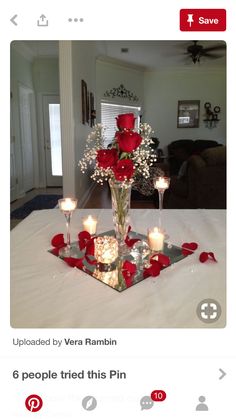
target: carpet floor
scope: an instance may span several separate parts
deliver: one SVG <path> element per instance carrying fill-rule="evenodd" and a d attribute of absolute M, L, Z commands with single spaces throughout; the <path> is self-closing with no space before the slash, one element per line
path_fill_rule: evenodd
<path fill-rule="evenodd" d="M 25 204 L 11 212 L 11 219 L 23 219 L 27 217 L 32 211 L 46 209 L 50 209 L 55 208 L 58 202 L 58 199 L 62 198 L 62 195 L 58 195 L 54 194 L 53 195 L 47 194 L 43 194 L 35 196 L 32 200 L 31 200 L 25 203 Z"/>

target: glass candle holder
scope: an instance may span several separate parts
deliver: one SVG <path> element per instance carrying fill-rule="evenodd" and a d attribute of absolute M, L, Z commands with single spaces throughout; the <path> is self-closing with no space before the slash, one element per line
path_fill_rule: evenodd
<path fill-rule="evenodd" d="M 154 188 L 158 190 L 159 198 L 159 210 L 162 210 L 163 208 L 163 199 L 165 191 L 169 188 L 170 182 L 170 178 L 168 177 L 163 177 L 159 176 L 154 179 Z"/>
<path fill-rule="evenodd" d="M 111 236 L 100 236 L 102 237 L 97 237 L 94 241 L 94 247 L 95 245 L 94 254 L 95 258 L 97 261 L 97 268 L 102 272 L 106 272 L 114 270 L 116 267 L 116 261 L 118 257 L 118 244 L 117 239 Z"/>
<path fill-rule="evenodd" d="M 70 224 L 73 211 L 76 209 L 78 200 L 74 198 L 63 198 L 58 201 L 59 207 L 60 210 L 64 213 L 66 220 L 66 232 L 67 230 L 66 239 L 66 246 L 60 249 L 59 254 L 59 256 L 64 257 L 68 257 L 72 256 L 71 245 L 70 228 Z"/>
<path fill-rule="evenodd" d="M 163 250 L 164 244 L 164 237 L 165 237 L 162 231 L 157 227 L 152 227 L 154 228 L 149 229 L 147 239 L 148 237 L 148 243 L 149 247 L 152 251 L 156 251 L 158 252 Z"/>
<path fill-rule="evenodd" d="M 90 215 L 88 216 L 83 218 L 82 222 L 83 224 L 83 230 L 91 234 L 89 235 L 94 235 L 96 234 L 97 226 L 97 219 L 95 218 Z"/>
<path fill-rule="evenodd" d="M 160 228 L 162 223 L 161 220 L 161 215 L 163 208 L 163 203 L 164 195 L 165 191 L 169 188 L 170 182 L 170 178 L 166 176 L 159 176 L 155 178 L 154 179 L 154 188 L 158 190 L 159 202 L 159 226 Z"/>

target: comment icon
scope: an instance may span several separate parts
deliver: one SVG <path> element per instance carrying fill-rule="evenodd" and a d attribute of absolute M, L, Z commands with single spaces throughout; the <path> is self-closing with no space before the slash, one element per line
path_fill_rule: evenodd
<path fill-rule="evenodd" d="M 140 401 L 141 409 L 142 410 L 148 410 L 152 408 L 154 404 L 154 403 L 150 396 L 143 396 Z"/>

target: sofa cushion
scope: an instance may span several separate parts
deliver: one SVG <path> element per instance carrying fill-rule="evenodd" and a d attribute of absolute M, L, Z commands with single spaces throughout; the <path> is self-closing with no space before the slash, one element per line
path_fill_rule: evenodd
<path fill-rule="evenodd" d="M 225 165 L 226 161 L 226 147 L 224 146 L 220 147 L 209 148 L 202 152 L 201 155 L 202 159 L 205 161 L 208 166 Z"/>
<path fill-rule="evenodd" d="M 209 140 L 196 140 L 194 141 L 193 152 L 196 153 L 200 153 L 204 150 L 210 148 L 220 146 L 220 145 L 217 141 Z"/>
<path fill-rule="evenodd" d="M 182 149 L 191 154 L 193 149 L 194 141 L 190 139 L 180 139 L 172 142 L 168 145 L 168 150 L 170 154 L 171 154 L 177 150 Z"/>

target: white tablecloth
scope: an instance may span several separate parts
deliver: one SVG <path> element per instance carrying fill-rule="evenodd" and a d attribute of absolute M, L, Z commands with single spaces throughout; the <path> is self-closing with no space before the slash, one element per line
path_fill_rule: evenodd
<path fill-rule="evenodd" d="M 65 233 L 65 218 L 58 209 L 34 212 L 11 231 L 11 326 L 18 328 L 50 328 L 129 327 L 133 328 L 144 327 L 210 327 L 196 316 L 196 307 L 201 300 L 208 298 L 216 299 L 222 307 L 222 315 L 218 321 L 209 326 L 214 327 L 224 327 L 225 320 L 225 210 L 164 210 L 163 218 L 165 227 L 173 244 L 180 245 L 185 242 L 196 241 L 199 245 L 197 252 L 161 272 L 159 277 L 147 279 L 120 293 L 77 269 L 70 267 L 60 259 L 47 252 L 52 237 L 59 232 Z M 96 210 L 76 210 L 72 219 L 72 239 L 76 239 L 77 233 L 82 230 L 81 218 L 90 213 L 98 217 L 98 233 L 112 228 L 112 217 L 111 210 Z M 157 210 L 131 210 L 131 224 L 133 230 L 145 234 L 149 226 L 155 225 L 157 218 Z M 201 264 L 198 259 L 200 251 L 214 251 L 218 262 Z"/>

